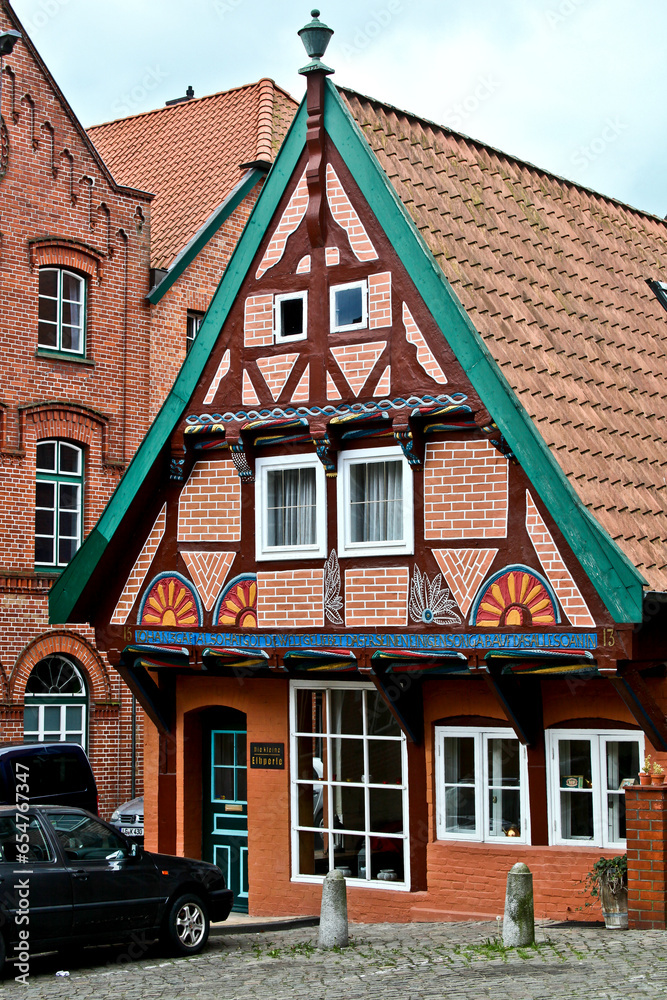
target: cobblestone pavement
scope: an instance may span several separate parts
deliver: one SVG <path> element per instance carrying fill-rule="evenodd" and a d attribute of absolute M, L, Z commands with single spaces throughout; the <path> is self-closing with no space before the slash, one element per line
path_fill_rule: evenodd
<path fill-rule="evenodd" d="M 315 947 L 317 928 L 297 928 L 279 931 L 212 936 L 204 954 L 190 959 L 168 959 L 154 946 L 144 950 L 136 943 L 134 959 L 119 949 L 81 949 L 71 956 L 33 957 L 27 996 L 52 1000 L 63 998 L 140 998 L 144 1000 L 280 1000 L 393 1000 L 487 1000 L 569 1000 L 574 997 L 601 1000 L 638 1000 L 667 997 L 667 934 L 663 932 L 606 931 L 604 927 L 540 923 L 536 947 L 504 950 L 499 943 L 496 923 L 397 924 L 351 925 L 351 946 L 345 950 L 322 952 Z M 24 986 L 14 982 L 11 964 L 0 987 L 0 998 L 27 992 Z M 67 969 L 70 977 L 57 977 L 57 971 Z"/>

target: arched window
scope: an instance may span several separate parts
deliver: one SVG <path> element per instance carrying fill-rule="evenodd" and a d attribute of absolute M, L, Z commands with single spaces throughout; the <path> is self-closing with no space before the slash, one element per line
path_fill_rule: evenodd
<path fill-rule="evenodd" d="M 35 558 L 36 565 L 43 567 L 61 567 L 66 566 L 81 544 L 82 499 L 83 485 L 83 450 L 78 446 L 62 440 L 39 441 L 36 450 Z"/>
<path fill-rule="evenodd" d="M 28 742 L 51 742 L 66 741 L 79 743 L 86 748 L 87 708 L 88 699 L 85 683 L 79 670 L 70 659 L 60 654 L 54 654 L 38 661 L 26 683 L 24 711 L 24 740 Z"/>
<path fill-rule="evenodd" d="M 85 328 L 85 299 L 86 283 L 84 278 L 71 271 L 53 267 L 42 267 L 39 272 L 39 291 L 38 344 L 39 348 L 51 351 L 83 355 L 85 350 L 84 336 Z"/>

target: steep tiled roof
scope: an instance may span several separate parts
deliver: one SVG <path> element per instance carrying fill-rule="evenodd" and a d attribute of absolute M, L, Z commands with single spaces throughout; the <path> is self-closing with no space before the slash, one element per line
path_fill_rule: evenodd
<path fill-rule="evenodd" d="M 168 268 L 176 256 L 242 178 L 241 164 L 260 160 L 272 161 L 299 105 L 271 80 L 264 79 L 256 83 L 89 128 L 89 134 L 116 180 L 121 183 L 140 187 L 156 194 L 151 211 L 151 264 L 157 268 Z"/>
<path fill-rule="evenodd" d="M 547 173 L 464 136 L 348 90 L 340 90 L 382 166 L 491 353 L 585 505 L 656 590 L 667 590 L 667 315 L 645 279 L 667 280 L 667 224 L 662 220 Z"/>

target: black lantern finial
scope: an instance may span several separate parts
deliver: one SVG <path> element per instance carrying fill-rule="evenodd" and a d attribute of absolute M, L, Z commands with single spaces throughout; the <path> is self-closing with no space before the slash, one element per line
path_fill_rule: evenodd
<path fill-rule="evenodd" d="M 330 75 L 333 70 L 320 61 L 324 54 L 334 31 L 319 20 L 320 11 L 314 8 L 311 12 L 312 20 L 301 29 L 298 33 L 311 60 L 309 64 L 299 70 L 300 74 L 307 74 L 316 71 L 322 71 Z"/>

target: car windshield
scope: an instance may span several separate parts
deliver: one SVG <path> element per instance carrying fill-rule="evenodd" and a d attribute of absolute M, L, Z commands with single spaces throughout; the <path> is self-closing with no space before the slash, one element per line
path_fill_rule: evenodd
<path fill-rule="evenodd" d="M 128 856 L 128 845 L 124 838 L 95 819 L 84 814 L 49 811 L 48 817 L 69 860 L 118 860 Z"/>

